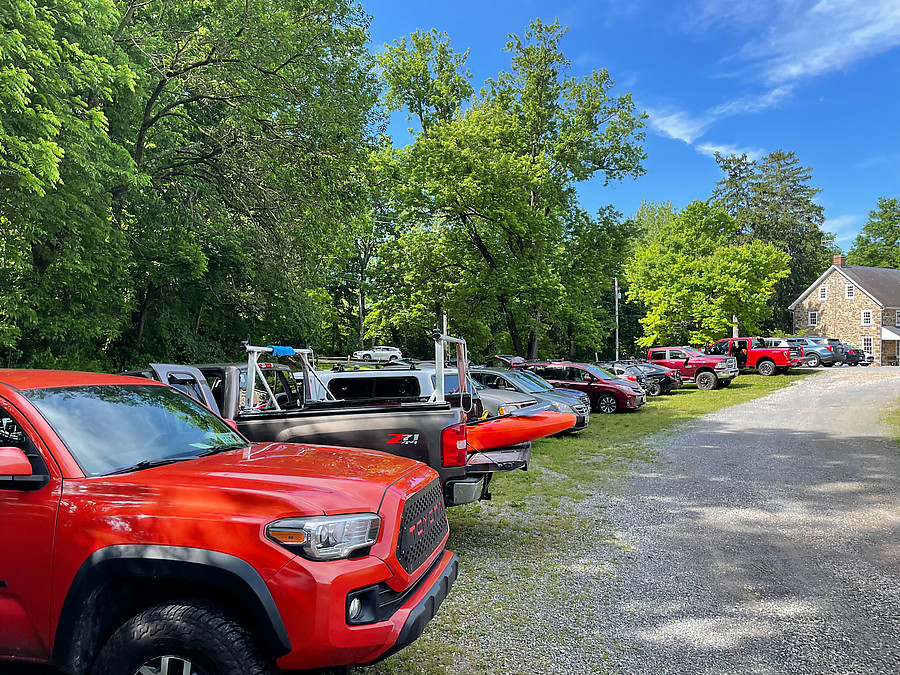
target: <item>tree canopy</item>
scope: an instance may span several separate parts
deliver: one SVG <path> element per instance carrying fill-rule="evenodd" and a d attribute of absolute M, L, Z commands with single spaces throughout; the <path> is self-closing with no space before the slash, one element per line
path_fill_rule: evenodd
<path fill-rule="evenodd" d="M 900 269 L 900 199 L 880 197 L 877 202 L 877 208 L 870 211 L 868 219 L 861 232 L 856 238 L 847 256 L 848 263 L 854 265 Z"/>
<path fill-rule="evenodd" d="M 718 339 L 729 332 L 736 316 L 744 334 L 755 333 L 772 312 L 770 301 L 777 282 L 789 274 L 789 256 L 772 245 L 759 241 L 739 242 L 740 225 L 721 208 L 696 200 L 670 218 L 665 226 L 651 229 L 625 266 L 630 298 L 646 306 L 646 315 L 642 320 L 645 335 L 636 341 L 643 346 L 662 344 L 701 344 Z M 656 209 L 655 214 L 665 213 L 665 209 Z"/>

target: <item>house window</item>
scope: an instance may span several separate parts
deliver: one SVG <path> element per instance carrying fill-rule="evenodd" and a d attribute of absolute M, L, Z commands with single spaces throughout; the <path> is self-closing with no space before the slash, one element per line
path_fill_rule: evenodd
<path fill-rule="evenodd" d="M 818 295 L 818 299 L 821 300 L 827 300 L 827 287 L 823 285 L 819 288 Z"/>
<path fill-rule="evenodd" d="M 872 310 L 862 310 L 861 315 L 861 326 L 872 326 Z"/>
<path fill-rule="evenodd" d="M 867 355 L 872 356 L 873 354 L 873 337 L 862 337 L 862 346 L 863 350 Z"/>
<path fill-rule="evenodd" d="M 812 327 L 818 325 L 818 312 L 813 311 L 808 313 L 808 326 Z"/>
<path fill-rule="evenodd" d="M 845 299 L 853 299 L 855 296 L 855 287 L 851 284 L 847 284 L 845 292 Z"/>
<path fill-rule="evenodd" d="M 895 315 L 895 326 L 900 326 L 900 310 L 896 310 Z"/>

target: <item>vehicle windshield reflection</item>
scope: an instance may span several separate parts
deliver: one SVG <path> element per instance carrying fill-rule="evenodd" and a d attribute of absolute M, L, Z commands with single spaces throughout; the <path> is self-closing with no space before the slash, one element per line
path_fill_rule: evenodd
<path fill-rule="evenodd" d="M 193 399 L 165 386 L 117 384 L 37 389 L 23 392 L 55 430 L 87 476 L 94 476 L 120 472 L 131 467 L 144 468 L 171 460 L 191 459 L 219 447 L 246 447 L 248 443 L 221 419 Z"/>

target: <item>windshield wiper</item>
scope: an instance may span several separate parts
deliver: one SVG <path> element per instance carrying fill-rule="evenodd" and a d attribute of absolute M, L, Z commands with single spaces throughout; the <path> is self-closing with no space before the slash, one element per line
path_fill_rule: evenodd
<path fill-rule="evenodd" d="M 248 443 L 233 443 L 231 444 L 224 444 L 213 446 L 200 453 L 197 457 L 203 457 L 231 450 L 249 447 Z"/>
<path fill-rule="evenodd" d="M 155 460 L 143 460 L 132 465 L 115 470 L 104 475 L 114 475 L 142 470 L 170 464 L 193 458 L 193 456 L 186 456 L 184 457 L 159 459 Z"/>

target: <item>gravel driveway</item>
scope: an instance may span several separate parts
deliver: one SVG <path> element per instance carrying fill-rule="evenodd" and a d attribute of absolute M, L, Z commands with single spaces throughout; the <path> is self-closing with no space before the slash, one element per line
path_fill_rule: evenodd
<path fill-rule="evenodd" d="M 682 431 L 657 442 L 661 460 L 638 471 L 615 498 L 598 498 L 579 508 L 602 506 L 628 552 L 616 569 L 618 578 L 603 590 L 615 596 L 615 602 L 597 607 L 597 630 L 605 633 L 610 671 L 632 674 L 752 673 L 757 674 L 900 674 L 900 448 L 886 439 L 888 431 L 878 420 L 887 407 L 900 401 L 900 368 L 846 368 L 829 370 L 763 398 L 700 418 Z"/>

